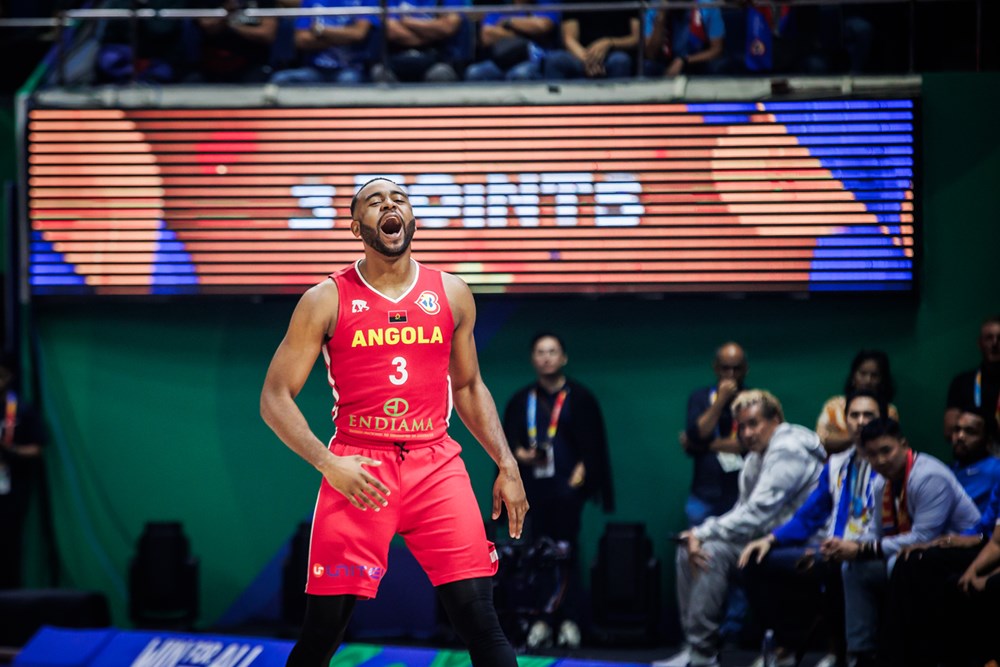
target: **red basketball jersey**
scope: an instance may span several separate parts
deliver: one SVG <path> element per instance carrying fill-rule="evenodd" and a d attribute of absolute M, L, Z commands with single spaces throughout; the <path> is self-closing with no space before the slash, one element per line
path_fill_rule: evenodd
<path fill-rule="evenodd" d="M 358 269 L 360 261 L 331 275 L 339 291 L 339 311 L 333 335 L 323 348 L 334 399 L 333 417 L 338 439 L 415 444 L 436 442 L 445 436 L 452 405 L 449 368 L 454 319 L 446 298 L 441 272 L 415 263 L 416 277 L 408 290 L 397 299 L 389 299 L 366 282 Z"/>

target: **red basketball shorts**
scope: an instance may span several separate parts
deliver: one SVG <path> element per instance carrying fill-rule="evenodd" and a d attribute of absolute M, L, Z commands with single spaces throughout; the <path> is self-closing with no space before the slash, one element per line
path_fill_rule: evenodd
<path fill-rule="evenodd" d="M 457 442 L 447 437 L 436 444 L 406 450 L 403 454 L 394 445 L 359 446 L 332 441 L 330 450 L 339 456 L 362 455 L 382 462 L 381 466 L 369 466 L 368 471 L 389 489 L 388 505 L 379 511 L 358 509 L 324 480 L 320 487 L 312 528 L 306 593 L 317 595 L 351 594 L 363 598 L 375 598 L 380 581 L 386 572 L 390 541 L 398 532 L 435 587 L 462 579 L 495 575 L 498 563 L 495 547 L 486 537 L 484 525 Z"/>

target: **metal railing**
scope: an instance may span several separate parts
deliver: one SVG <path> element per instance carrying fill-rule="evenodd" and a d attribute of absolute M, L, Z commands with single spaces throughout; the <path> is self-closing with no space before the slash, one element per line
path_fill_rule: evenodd
<path fill-rule="evenodd" d="M 64 81 L 63 70 L 65 53 L 68 48 L 66 36 L 75 28 L 88 22 L 107 21 L 130 21 L 133 51 L 135 57 L 139 22 L 151 19 L 180 20 L 203 18 L 225 18 L 231 15 L 224 8 L 201 9 L 188 8 L 160 9 L 138 7 L 130 9 L 91 8 L 66 10 L 51 17 L 23 18 L 0 18 L 0 30 L 34 28 L 55 29 L 55 60 L 58 83 Z M 905 6 L 907 14 L 908 54 L 908 73 L 914 73 L 916 61 L 916 14 L 918 5 L 947 4 L 975 6 L 975 70 L 980 72 L 983 34 L 983 0 L 795 0 L 787 3 L 777 2 L 776 6 Z M 746 0 L 716 0 L 708 3 L 695 0 L 635 0 L 626 2 L 610 2 L 586 4 L 544 2 L 530 5 L 531 11 L 576 12 L 605 12 L 627 10 L 636 11 L 640 26 L 640 43 L 637 49 L 639 72 L 642 72 L 644 29 L 643 13 L 649 10 L 684 9 L 697 7 L 738 8 L 746 6 Z M 233 16 L 251 19 L 270 17 L 281 18 L 372 15 L 374 7 L 314 7 L 310 8 L 248 8 L 232 12 Z M 525 5 L 499 4 L 450 7 L 390 8 L 385 0 L 380 0 L 378 12 L 383 22 L 391 15 L 456 13 L 474 19 L 489 13 L 520 13 L 525 11 Z M 384 34 L 382 40 L 383 61 L 386 53 Z"/>

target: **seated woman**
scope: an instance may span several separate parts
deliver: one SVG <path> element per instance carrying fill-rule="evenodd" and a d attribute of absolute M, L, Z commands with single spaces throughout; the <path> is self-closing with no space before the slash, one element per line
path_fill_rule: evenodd
<path fill-rule="evenodd" d="M 859 391 L 873 392 L 881 405 L 888 405 L 887 417 L 899 421 L 898 410 L 891 403 L 895 389 L 888 357 L 882 350 L 861 350 L 854 357 L 844 387 L 844 394 L 829 398 L 823 406 L 815 429 L 829 455 L 846 450 L 853 442 L 845 417 L 846 395 Z"/>

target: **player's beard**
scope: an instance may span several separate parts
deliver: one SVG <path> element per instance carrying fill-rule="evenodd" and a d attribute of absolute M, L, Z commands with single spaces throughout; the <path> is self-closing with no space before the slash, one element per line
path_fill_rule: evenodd
<path fill-rule="evenodd" d="M 389 248 L 380 237 L 378 228 L 370 228 L 363 225 L 360 228 L 360 234 L 362 239 L 365 244 L 384 256 L 392 258 L 400 256 L 406 252 L 410 244 L 415 231 L 415 218 L 411 218 L 403 227 L 403 242 L 396 248 Z"/>

